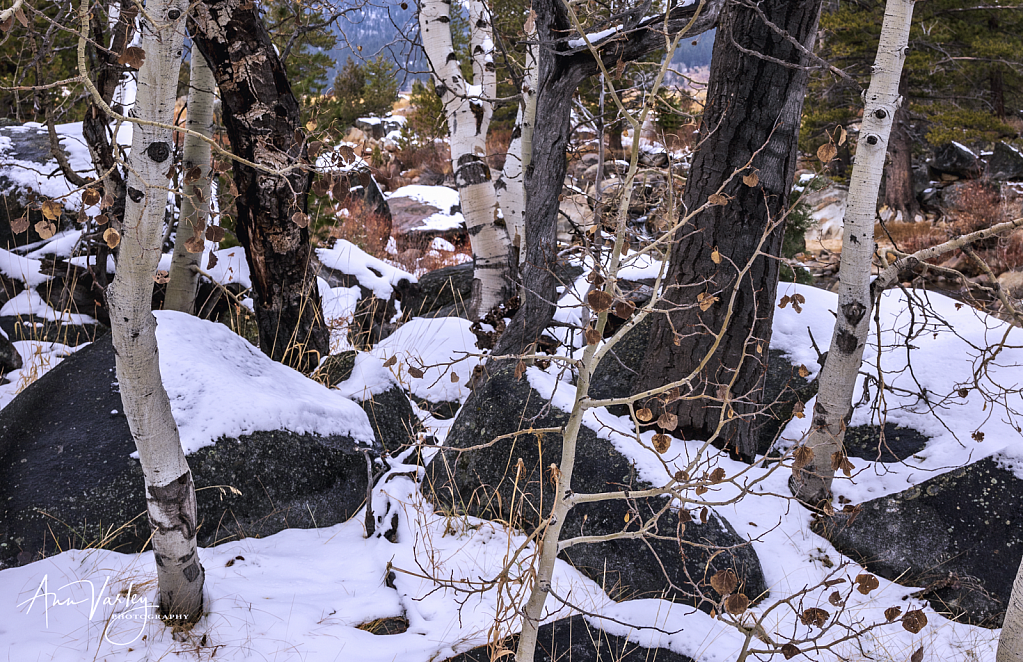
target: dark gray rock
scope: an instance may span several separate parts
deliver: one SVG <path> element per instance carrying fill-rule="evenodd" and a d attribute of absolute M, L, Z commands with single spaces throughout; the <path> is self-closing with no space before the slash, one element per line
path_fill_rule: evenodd
<path fill-rule="evenodd" d="M 354 350 L 348 350 L 335 355 L 331 355 L 318 367 L 315 378 L 328 387 L 333 388 L 338 384 L 349 379 L 354 369 L 356 356 L 359 354 Z"/>
<path fill-rule="evenodd" d="M 904 585 L 924 587 L 923 594 L 938 612 L 977 625 L 999 628 L 1023 552 L 1023 482 L 989 458 L 929 480 L 901 493 L 876 499 L 815 522 L 814 529 L 829 539 L 840 552 L 861 562 L 872 572 Z"/>
<path fill-rule="evenodd" d="M 471 298 L 473 277 L 473 263 L 466 263 L 432 271 L 419 278 L 418 286 L 402 298 L 402 313 L 407 320 L 416 317 L 440 317 L 455 316 L 468 319 L 466 307 Z"/>
<path fill-rule="evenodd" d="M 692 662 L 691 658 L 664 648 L 648 649 L 631 642 L 625 637 L 610 634 L 589 624 L 583 616 L 578 615 L 558 620 L 541 626 L 538 631 L 534 662 Z M 492 648 L 486 644 L 449 658 L 448 662 L 491 662 Z M 502 643 L 506 649 L 515 651 L 519 635 L 514 635 Z"/>
<path fill-rule="evenodd" d="M 952 142 L 936 148 L 932 157 L 927 164 L 934 170 L 940 173 L 945 173 L 964 178 L 978 178 L 981 173 L 981 164 L 976 154 L 958 143 Z"/>
<path fill-rule="evenodd" d="M 991 179 L 1002 181 L 1017 181 L 1023 179 L 1023 153 L 1016 147 L 1001 141 L 995 144 L 992 155 L 988 158 L 985 176 Z"/>
<path fill-rule="evenodd" d="M 875 425 L 851 427 L 847 429 L 844 440 L 846 451 L 849 456 L 863 459 L 872 462 L 880 462 L 884 463 L 904 461 L 924 449 L 929 438 L 915 430 L 888 423 L 884 425 L 884 439 L 881 438 L 881 428 Z"/>
<path fill-rule="evenodd" d="M 32 316 L 24 317 L 5 316 L 0 318 L 0 329 L 4 330 L 12 341 L 34 340 L 44 342 L 53 342 L 72 346 L 76 346 L 93 341 L 108 333 L 109 329 L 101 324 L 92 324 L 84 325 L 64 324 L 54 321 Z"/>
<path fill-rule="evenodd" d="M 716 597 L 706 583 L 716 571 L 731 567 L 743 583 L 743 593 L 754 599 L 767 592 L 757 555 L 722 517 L 708 509 L 708 522 L 701 525 L 687 512 L 663 515 L 655 534 L 667 539 L 623 540 L 572 547 L 562 556 L 617 597 L 662 596 L 709 610 L 711 605 L 700 594 Z M 504 519 L 527 531 L 533 531 L 547 510 L 553 496 L 548 467 L 561 461 L 560 434 L 531 435 L 526 434 L 475 451 L 460 453 L 440 452 L 427 468 L 423 491 L 446 509 L 491 519 Z M 537 428 L 561 427 L 568 416 L 555 408 L 549 408 L 525 380 L 515 380 L 513 364 L 492 368 L 490 376 L 470 394 L 447 438 L 446 447 L 466 448 L 530 426 Z M 607 441 L 585 427 L 580 430 L 572 490 L 583 493 L 642 489 L 649 486 L 636 478 L 633 465 Z M 570 512 L 562 536 L 599 535 L 638 528 L 640 519 L 645 519 L 664 503 L 658 499 L 609 501 L 579 505 Z M 681 548 L 677 538 L 680 525 L 685 524 Z M 516 467 L 520 461 L 524 469 L 516 482 Z"/>
<path fill-rule="evenodd" d="M 22 366 L 22 358 L 12 343 L 4 333 L 0 333 L 0 377 L 13 370 L 19 370 Z"/>
<path fill-rule="evenodd" d="M 410 403 L 409 398 L 401 388 L 396 385 L 389 389 L 359 402 L 366 413 L 373 428 L 377 442 L 391 455 L 395 456 L 415 443 L 419 433 L 423 428 Z"/>
<path fill-rule="evenodd" d="M 126 552 L 141 551 L 150 535 L 145 509 L 143 476 L 138 462 L 128 456 L 135 450 L 116 385 L 113 348 L 108 335 L 70 357 L 44 375 L 0 412 L 0 567 L 27 562 L 64 548 L 92 546 L 103 540 L 103 547 Z M 365 497 L 367 480 L 364 450 L 349 438 L 298 435 L 285 431 L 259 432 L 236 439 L 225 438 L 188 456 L 197 490 L 200 544 L 206 546 L 241 537 L 265 536 L 290 527 L 329 526 L 345 520 L 357 511 Z"/>

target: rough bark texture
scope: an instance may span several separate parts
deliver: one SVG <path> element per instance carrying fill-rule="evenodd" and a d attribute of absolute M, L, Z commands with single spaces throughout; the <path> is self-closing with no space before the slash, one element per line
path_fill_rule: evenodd
<path fill-rule="evenodd" d="M 1013 588 L 1007 608 L 999 641 L 996 657 L 996 662 L 1023 662 L 1023 563 L 1021 563 L 1014 582 Z"/>
<path fill-rule="evenodd" d="M 145 478 L 149 519 L 153 530 L 152 543 L 157 563 L 161 610 L 165 618 L 175 621 L 195 621 L 202 613 L 204 571 L 198 560 L 196 542 L 196 504 L 194 486 L 160 374 L 155 319 L 150 310 L 155 273 L 160 255 L 172 135 L 169 129 L 136 124 L 128 166 L 127 199 L 117 274 L 108 289 L 112 338 L 116 354 L 116 371 L 128 424 L 137 447 Z M 147 57 L 138 74 L 138 93 L 133 113 L 138 119 L 171 124 L 183 44 L 184 17 L 189 5 L 183 0 L 153 0 L 145 6 L 148 14 L 161 24 L 151 25 L 143 18 L 142 45 Z"/>
<path fill-rule="evenodd" d="M 587 49 L 570 49 L 568 43 L 573 34 L 562 0 L 533 0 L 538 46 L 538 83 L 536 97 L 536 122 L 533 132 L 531 161 L 525 171 L 526 210 L 524 223 L 526 244 L 521 269 L 523 303 L 494 349 L 494 355 L 521 353 L 538 339 L 551 320 L 555 309 L 557 280 L 554 274 L 557 253 L 556 236 L 559 201 L 567 168 L 566 151 L 570 135 L 571 99 L 581 82 L 599 71 L 598 63 Z M 598 44 L 601 57 L 608 68 L 615 68 L 619 61 L 636 60 L 664 47 L 664 16 L 639 21 L 623 19 L 628 25 L 624 35 Z M 713 28 L 723 0 L 712 0 L 671 9 L 667 27 L 670 34 L 687 26 L 697 16 L 686 34 L 694 36 Z"/>
<path fill-rule="evenodd" d="M 905 56 L 913 9 L 913 0 L 888 0 L 876 58 L 865 100 L 864 115 L 852 174 L 844 225 L 837 318 L 829 350 L 819 378 L 819 388 L 809 435 L 798 453 L 791 486 L 795 495 L 807 504 L 815 505 L 829 498 L 837 464 L 842 459 L 845 430 L 852 411 L 852 395 L 870 325 L 874 293 L 871 281 L 871 261 L 874 250 L 874 221 L 879 190 L 893 118 L 900 103 L 899 82 Z"/>
<path fill-rule="evenodd" d="M 270 357 L 306 371 L 314 367 L 329 350 L 329 332 L 324 323 L 316 277 L 307 271 L 312 251 L 308 231 L 291 220 L 296 212 L 306 213 L 311 173 L 296 169 L 285 175 L 273 175 L 235 161 L 232 174 L 238 191 L 235 225 L 239 241 L 245 249 L 252 279 L 260 347 Z M 271 169 L 282 169 L 303 161 L 306 152 L 301 134 L 299 105 L 290 87 L 284 67 L 259 16 L 259 5 L 243 0 L 209 0 L 196 6 L 189 28 L 201 53 L 212 67 L 222 100 L 225 126 L 234 154 Z"/>
<path fill-rule="evenodd" d="M 724 9 L 714 47 L 706 107 L 701 128 L 702 142 L 695 153 L 684 197 L 685 209 L 697 209 L 750 159 L 759 181 L 752 187 L 743 182 L 741 173 L 723 188 L 729 203 L 704 210 L 679 230 L 671 252 L 663 309 L 673 312 L 655 316 L 647 357 L 636 381 L 636 392 L 665 385 L 691 374 L 710 351 L 721 328 L 728 327 L 717 349 L 684 397 L 665 406 L 678 416 L 678 431 L 686 438 L 710 438 L 724 415 L 721 440 L 744 459 L 755 455 L 755 417 L 763 386 L 778 275 L 778 261 L 757 252 L 778 256 L 784 231 L 783 217 L 796 165 L 798 130 L 808 72 L 763 58 L 759 54 L 796 65 L 805 64 L 805 55 L 771 27 L 750 7 L 732 3 Z M 812 48 L 821 0 L 773 0 L 759 3 L 767 18 L 808 48 Z M 719 297 L 704 311 L 696 297 Z M 732 411 L 722 411 L 723 401 Z"/>
<path fill-rule="evenodd" d="M 509 237 L 504 223 L 498 223 L 498 200 L 491 171 L 486 161 L 486 137 L 493 111 L 492 98 L 496 96 L 496 82 L 489 12 L 480 0 L 471 0 L 465 4 L 469 12 L 471 60 L 474 81 L 465 81 L 455 52 L 451 34 L 450 3 L 443 0 L 423 0 L 419 14 L 424 49 L 435 77 L 437 91 L 443 103 L 449 127 L 452 165 L 474 258 L 474 289 L 468 312 L 477 319 L 508 299 L 511 289 L 511 262 Z"/>
<path fill-rule="evenodd" d="M 902 212 L 902 221 L 912 222 L 919 209 L 913 187 L 912 152 L 913 141 L 909 126 L 910 120 L 907 107 L 900 107 L 895 113 L 888 151 L 891 162 L 885 167 L 885 204 L 891 209 Z M 903 76 L 901 87 L 905 87 L 905 76 Z"/>
<path fill-rule="evenodd" d="M 200 248 L 205 245 L 204 232 L 209 214 L 211 195 L 211 146 L 194 135 L 186 134 L 184 138 L 182 171 L 187 179 L 194 168 L 199 168 L 199 179 L 184 184 L 182 200 L 164 306 L 165 309 L 193 314 L 199 275 L 197 269 L 200 265 L 201 251 L 193 253 L 188 250 L 189 245 Z M 212 135 L 215 82 L 212 72 L 201 53 L 194 51 L 191 58 L 186 128 L 208 137 Z M 187 242 L 196 236 L 199 240 L 192 245 Z"/>

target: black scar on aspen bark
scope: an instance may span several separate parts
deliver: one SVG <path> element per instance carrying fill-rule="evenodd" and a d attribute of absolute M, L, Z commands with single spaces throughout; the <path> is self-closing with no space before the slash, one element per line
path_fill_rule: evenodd
<path fill-rule="evenodd" d="M 194 563 L 187 566 L 183 571 L 184 576 L 189 583 L 194 582 L 199 575 L 200 571 L 198 564 Z"/>
<path fill-rule="evenodd" d="M 470 108 L 475 118 L 476 124 L 476 134 L 479 135 L 482 129 L 482 125 L 484 118 L 484 110 L 481 104 L 475 103 L 470 104 Z"/>
<path fill-rule="evenodd" d="M 456 185 L 460 188 L 466 186 L 482 183 L 491 180 L 491 175 L 489 167 L 476 155 L 467 154 L 462 156 L 457 160 L 456 179 Z"/>
<path fill-rule="evenodd" d="M 149 501 L 156 503 L 161 510 L 177 513 L 179 523 L 169 527 L 161 526 L 150 518 L 154 527 L 165 531 L 180 530 L 187 540 L 195 536 L 195 524 L 187 515 L 185 505 L 188 499 L 192 486 L 191 474 L 187 472 L 163 487 L 155 486 L 149 486 Z"/>
<path fill-rule="evenodd" d="M 144 193 L 140 190 L 133 187 L 128 187 L 127 192 L 132 201 L 136 203 L 140 202 L 144 198 Z"/>
<path fill-rule="evenodd" d="M 858 343 L 856 337 L 851 333 L 848 330 L 842 329 L 839 333 L 836 339 L 836 343 L 839 350 L 845 354 L 851 354 L 856 348 Z"/>
<path fill-rule="evenodd" d="M 168 159 L 170 155 L 170 146 L 165 142 L 160 141 L 151 143 L 146 151 L 149 157 L 154 161 L 160 164 Z"/>
<path fill-rule="evenodd" d="M 454 52 L 450 52 L 447 57 L 446 60 L 448 62 L 457 60 L 457 56 Z"/>
<path fill-rule="evenodd" d="M 441 23 L 449 23 L 451 19 L 447 16 L 441 16 L 436 19 L 436 20 Z"/>
<path fill-rule="evenodd" d="M 861 303 L 856 301 L 845 304 L 841 307 L 843 315 L 851 326 L 856 326 L 862 319 L 866 311 L 866 307 Z"/>

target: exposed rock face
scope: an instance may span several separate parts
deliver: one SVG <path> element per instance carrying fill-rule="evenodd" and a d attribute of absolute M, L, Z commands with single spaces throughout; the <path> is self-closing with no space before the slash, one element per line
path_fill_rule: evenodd
<path fill-rule="evenodd" d="M 14 370 L 19 370 L 22 366 L 22 359 L 20 355 L 9 339 L 6 333 L 0 333 L 0 379 L 4 374 Z"/>
<path fill-rule="evenodd" d="M 975 178 L 980 176 L 982 164 L 976 154 L 966 147 L 956 142 L 951 142 L 936 149 L 929 163 L 930 167 L 935 171 L 963 178 Z"/>
<path fill-rule="evenodd" d="M 757 555 L 723 518 L 709 509 L 707 523 L 699 524 L 699 512 L 669 512 L 662 516 L 656 534 L 667 539 L 627 540 L 573 546 L 562 556 L 617 597 L 661 596 L 710 610 L 710 596 L 716 597 L 707 583 L 716 571 L 731 568 L 741 580 L 743 593 L 754 599 L 767 592 Z M 548 511 L 553 495 L 548 468 L 561 460 L 561 438 L 556 432 L 542 435 L 525 434 L 499 442 L 490 447 L 462 453 L 442 452 L 428 465 L 423 491 L 445 507 L 484 518 L 503 519 L 531 532 Z M 492 368 L 490 376 L 472 392 L 447 437 L 446 446 L 464 449 L 522 429 L 561 427 L 568 416 L 556 408 L 546 408 L 543 400 L 525 379 L 515 380 L 513 364 Z M 581 493 L 642 489 L 649 486 L 637 478 L 632 463 L 609 443 L 584 426 L 580 432 L 572 489 Z M 646 518 L 664 504 L 660 499 L 607 501 L 576 506 L 565 523 L 563 536 L 598 535 L 637 529 L 640 516 Z M 717 554 L 714 549 L 731 548 Z"/>
<path fill-rule="evenodd" d="M 610 634 L 591 625 L 580 614 L 573 617 L 555 621 L 542 626 L 538 630 L 535 662 L 692 662 L 691 658 L 663 648 L 654 649 L 644 648 L 628 641 L 626 637 Z M 492 662 L 492 647 L 484 645 L 450 658 L 448 662 Z M 502 643 L 507 650 L 515 651 L 518 639 L 517 634 Z"/>
<path fill-rule="evenodd" d="M 848 428 L 844 440 L 847 455 L 873 462 L 889 463 L 908 460 L 915 454 L 923 450 L 928 440 L 926 436 L 911 428 L 905 428 L 889 423 L 884 426 L 884 438 L 882 439 L 880 426 L 857 426 Z"/>
<path fill-rule="evenodd" d="M 830 540 L 840 552 L 860 561 L 872 572 L 905 585 L 924 587 L 923 594 L 937 611 L 973 624 L 994 627 L 1000 626 L 1023 551 L 1023 482 L 1012 471 L 1000 468 L 995 460 L 989 458 L 929 480 L 904 492 L 870 501 L 815 523 L 815 529 Z"/>
<path fill-rule="evenodd" d="M 1023 152 L 1019 149 L 1002 141 L 995 144 L 992 155 L 988 158 L 985 176 L 994 180 L 1007 181 L 1016 181 L 1023 180 Z"/>
<path fill-rule="evenodd" d="M 150 536 L 145 509 L 143 476 L 138 461 L 129 456 L 135 449 L 123 412 L 114 370 L 114 351 L 108 335 L 70 357 L 44 375 L 0 412 L 0 567 L 28 562 L 58 550 L 99 544 L 123 552 L 141 551 Z M 269 535 L 285 528 L 328 526 L 346 520 L 358 510 L 366 494 L 367 475 L 364 451 L 376 456 L 379 450 L 360 447 L 348 437 L 320 437 L 270 430 L 235 439 L 225 438 L 188 456 L 196 487 L 200 525 L 199 542 L 204 547 L 240 537 Z"/>

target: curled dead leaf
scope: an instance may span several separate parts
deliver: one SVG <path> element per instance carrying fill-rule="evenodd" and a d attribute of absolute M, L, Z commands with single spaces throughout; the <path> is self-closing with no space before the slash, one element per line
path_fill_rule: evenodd
<path fill-rule="evenodd" d="M 309 223 L 309 219 L 308 215 L 300 211 L 294 213 L 292 217 L 292 221 L 300 228 L 304 228 L 308 227 Z"/>
<path fill-rule="evenodd" d="M 758 173 L 755 171 L 748 174 L 743 177 L 743 183 L 747 186 L 752 188 L 757 186 L 759 182 L 759 178 Z"/>
<path fill-rule="evenodd" d="M 591 326 L 587 326 L 584 332 L 584 337 L 587 345 L 593 345 L 599 343 L 601 339 L 601 335 L 596 329 Z"/>
<path fill-rule="evenodd" d="M 719 594 L 723 596 L 733 593 L 738 585 L 738 579 L 732 569 L 725 569 L 717 572 L 711 577 L 710 582 L 713 589 Z"/>
<path fill-rule="evenodd" d="M 797 655 L 801 652 L 798 647 L 791 643 L 787 643 L 781 646 L 781 652 L 784 658 L 787 660 Z"/>
<path fill-rule="evenodd" d="M 707 311 L 715 302 L 719 301 L 719 297 L 705 293 L 699 293 L 697 296 L 697 300 L 701 311 Z"/>
<path fill-rule="evenodd" d="M 809 376 L 810 372 L 808 368 L 804 364 L 800 364 L 797 371 L 799 376 L 804 379 Z"/>
<path fill-rule="evenodd" d="M 845 603 L 841 595 L 838 591 L 835 591 L 830 594 L 828 600 L 830 604 L 837 607 L 840 607 Z"/>
<path fill-rule="evenodd" d="M 669 450 L 671 443 L 671 439 L 669 436 L 662 433 L 658 433 L 653 436 L 652 442 L 654 448 L 657 453 L 662 454 Z"/>
<path fill-rule="evenodd" d="M 54 223 L 44 220 L 35 224 L 35 229 L 41 239 L 48 239 L 54 236 L 56 232 L 56 227 Z"/>
<path fill-rule="evenodd" d="M 191 168 L 185 173 L 184 180 L 184 185 L 189 185 L 201 179 L 202 175 L 202 167 L 197 165 Z"/>
<path fill-rule="evenodd" d="M 722 260 L 718 247 L 714 247 L 711 254 L 711 259 L 714 264 L 720 264 Z"/>
<path fill-rule="evenodd" d="M 826 610 L 816 607 L 810 607 L 800 614 L 800 620 L 804 625 L 821 628 L 827 621 L 830 615 Z"/>
<path fill-rule="evenodd" d="M 900 615 L 902 610 L 900 606 L 893 606 L 886 609 L 884 613 L 885 617 L 888 622 L 892 622 L 897 619 Z"/>
<path fill-rule="evenodd" d="M 201 234 L 195 235 L 186 240 L 185 245 L 186 250 L 191 253 L 202 253 L 205 247 L 205 243 Z"/>
<path fill-rule="evenodd" d="M 662 429 L 672 431 L 676 429 L 678 424 L 678 416 L 672 413 L 665 411 L 660 416 L 657 421 L 657 425 Z"/>
<path fill-rule="evenodd" d="M 652 411 L 648 408 L 642 408 L 636 411 L 636 416 L 638 420 L 645 423 L 650 421 L 653 417 Z"/>
<path fill-rule="evenodd" d="M 517 381 L 521 380 L 526 370 L 526 364 L 523 360 L 519 360 L 516 365 L 514 372 L 514 377 Z"/>
<path fill-rule="evenodd" d="M 729 614 L 736 615 L 744 613 L 748 608 L 750 604 L 748 597 L 740 593 L 734 594 L 725 599 L 724 604 L 725 609 Z"/>
<path fill-rule="evenodd" d="M 614 314 L 621 319 L 627 319 L 632 316 L 636 307 L 634 303 L 630 301 L 622 300 L 615 303 L 614 310 Z"/>
<path fill-rule="evenodd" d="M 207 240 L 216 243 L 221 241 L 225 238 L 226 234 L 225 230 L 221 227 L 216 225 L 211 225 L 205 229 L 205 236 Z"/>
<path fill-rule="evenodd" d="M 101 200 L 101 195 L 97 190 L 90 188 L 82 192 L 82 201 L 85 206 L 96 206 Z"/>
<path fill-rule="evenodd" d="M 710 474 L 708 478 L 712 484 L 717 484 L 721 482 L 725 478 L 726 474 L 725 470 L 721 467 L 716 467 Z"/>
<path fill-rule="evenodd" d="M 42 203 L 41 211 L 45 219 L 52 221 L 55 221 L 59 219 L 63 210 L 62 206 L 58 201 L 48 200 Z"/>
<path fill-rule="evenodd" d="M 922 662 L 924 655 L 924 650 L 922 645 L 912 654 L 910 658 L 910 662 Z"/>
<path fill-rule="evenodd" d="M 383 368 L 389 368 L 397 363 L 397 356 L 392 355 L 391 357 L 386 360 L 383 364 Z"/>
<path fill-rule="evenodd" d="M 793 455 L 793 467 L 798 470 L 810 463 L 814 457 L 814 451 L 806 445 L 797 447 Z"/>
<path fill-rule="evenodd" d="M 854 581 L 857 585 L 857 590 L 864 595 L 868 594 L 879 587 L 879 582 L 875 575 L 867 573 L 862 573 L 856 577 Z"/>
<path fill-rule="evenodd" d="M 323 145 L 322 141 L 314 141 L 309 144 L 308 149 L 308 157 L 311 159 L 316 159 L 322 149 Z"/>
<path fill-rule="evenodd" d="M 215 252 L 210 251 L 208 260 L 207 269 L 213 269 L 217 264 L 219 260 Z"/>
<path fill-rule="evenodd" d="M 11 227 L 13 234 L 20 234 L 25 232 L 29 229 L 30 225 L 28 217 L 22 216 L 10 222 Z"/>
<path fill-rule="evenodd" d="M 105 214 L 101 214 L 97 216 L 96 215 L 95 220 L 96 224 L 100 226 L 107 224 L 109 221 L 109 217 Z"/>
<path fill-rule="evenodd" d="M 902 619 L 903 628 L 914 634 L 919 633 L 926 625 L 928 621 L 926 616 L 922 610 L 911 610 L 904 615 Z"/>
<path fill-rule="evenodd" d="M 140 69 L 143 65 L 146 56 L 145 52 L 142 48 L 135 46 L 130 46 L 118 57 L 118 63 L 122 65 L 126 65 L 135 69 Z"/>
<path fill-rule="evenodd" d="M 729 202 L 729 198 L 722 194 L 718 193 L 714 193 L 708 197 L 708 201 L 711 205 L 720 206 L 726 206 Z"/>
<path fill-rule="evenodd" d="M 602 290 L 592 290 L 587 296 L 587 301 L 590 307 L 597 313 L 602 313 L 610 310 L 613 300 L 611 294 Z"/>
<path fill-rule="evenodd" d="M 416 379 L 420 379 L 425 375 L 424 371 L 420 369 L 413 366 L 407 366 L 407 370 L 410 376 Z"/>
<path fill-rule="evenodd" d="M 829 164 L 837 155 L 837 149 L 833 143 L 829 142 L 820 146 L 817 151 L 817 158 L 825 165 Z"/>
<path fill-rule="evenodd" d="M 115 228 L 107 228 L 103 234 L 103 238 L 110 249 L 116 248 L 120 242 L 120 234 Z"/>

